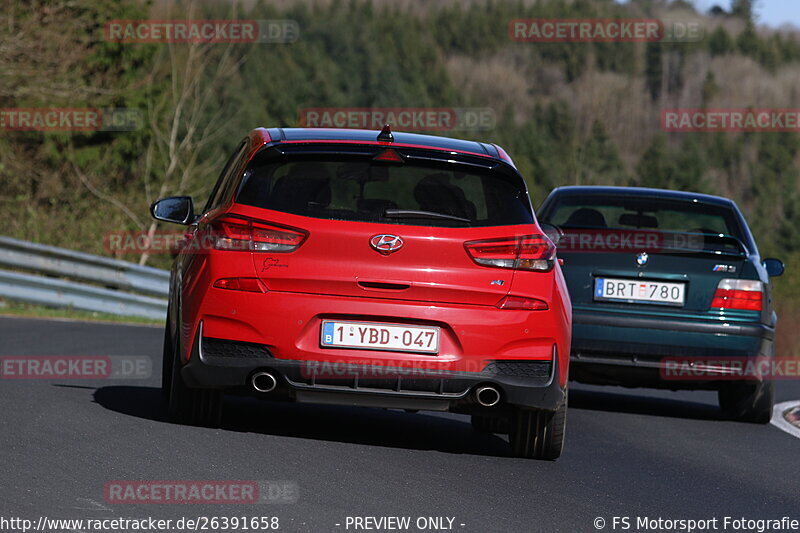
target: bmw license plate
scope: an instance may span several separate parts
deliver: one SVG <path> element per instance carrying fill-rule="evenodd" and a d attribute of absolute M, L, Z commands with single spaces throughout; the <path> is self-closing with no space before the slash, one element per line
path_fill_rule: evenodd
<path fill-rule="evenodd" d="M 411 326 L 391 324 L 342 321 L 323 321 L 321 332 L 321 347 L 335 347 L 390 351 L 414 352 L 435 354 L 439 352 L 440 328 L 429 326 Z"/>
<path fill-rule="evenodd" d="M 683 306 L 685 299 L 685 283 L 609 278 L 595 278 L 594 293 L 594 299 L 604 301 L 614 301 L 632 303 L 645 303 Z"/>

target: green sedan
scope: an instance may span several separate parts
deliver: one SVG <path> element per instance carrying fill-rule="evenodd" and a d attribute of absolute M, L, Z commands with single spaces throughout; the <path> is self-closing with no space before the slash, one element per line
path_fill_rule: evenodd
<path fill-rule="evenodd" d="M 776 259 L 761 259 L 753 237 L 736 203 L 726 198 L 679 191 L 638 188 L 573 186 L 554 189 L 538 210 L 539 220 L 556 243 L 573 306 L 573 335 L 570 373 L 573 380 L 585 383 L 657 388 L 718 390 L 720 406 L 732 419 L 766 424 L 771 417 L 774 400 L 774 380 L 777 366 L 773 344 L 777 317 L 772 308 L 770 276 L 782 275 L 784 264 Z"/>

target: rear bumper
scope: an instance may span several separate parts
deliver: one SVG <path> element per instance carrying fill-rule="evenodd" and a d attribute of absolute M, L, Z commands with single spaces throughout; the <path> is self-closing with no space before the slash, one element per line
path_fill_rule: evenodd
<path fill-rule="evenodd" d="M 555 346 L 552 359 L 545 361 L 499 361 L 489 365 L 480 372 L 429 370 L 399 366 L 391 367 L 280 359 L 273 357 L 266 346 L 204 338 L 201 327 L 193 345 L 189 362 L 180 370 L 188 387 L 225 389 L 231 392 L 252 393 L 268 399 L 327 404 L 462 412 L 469 413 L 514 406 L 554 411 L 565 402 L 565 389 L 558 383 L 559 363 Z M 275 375 L 279 386 L 271 393 L 257 394 L 250 386 L 251 375 L 263 370 Z M 499 406 L 491 408 L 480 407 L 474 399 L 474 390 L 480 385 L 491 385 L 499 390 L 501 398 Z"/>
<path fill-rule="evenodd" d="M 657 318 L 606 313 L 600 314 L 575 312 L 573 316 L 573 339 L 571 355 L 571 379 L 581 382 L 680 389 L 718 389 L 722 383 L 737 380 L 730 368 L 744 361 L 773 356 L 774 328 L 761 323 Z M 742 380 L 751 381 L 760 379 L 746 375 Z"/>
<path fill-rule="evenodd" d="M 554 284 L 550 294 L 539 295 L 551 305 L 548 310 L 502 310 L 492 306 L 393 299 L 370 293 L 358 297 L 276 291 L 254 293 L 213 288 L 213 280 L 220 275 L 203 269 L 194 283 L 190 298 L 183 298 L 181 309 L 182 374 L 188 386 L 246 392 L 251 374 L 265 369 L 276 374 L 280 387 L 264 397 L 304 402 L 461 411 L 474 408 L 473 391 L 477 385 L 489 384 L 499 388 L 502 404 L 555 411 L 564 402 L 570 353 L 571 323 L 569 302 Z M 435 355 L 418 353 L 321 347 L 322 324 L 327 320 L 354 321 L 440 328 L 439 352 Z M 237 343 L 242 349 L 220 350 L 213 343 Z M 534 371 L 528 376 L 525 369 L 540 368 L 546 364 L 549 372 Z M 334 375 L 325 374 L 333 367 Z"/>
<path fill-rule="evenodd" d="M 714 335 L 731 335 L 764 338 L 770 340 L 774 339 L 774 328 L 760 323 L 739 323 L 720 321 L 704 321 L 666 318 L 654 318 L 603 313 L 605 314 L 580 313 L 576 312 L 573 315 L 573 323 L 582 326 L 600 326 L 618 328 L 622 331 L 630 328 L 687 333 L 698 333 Z"/>

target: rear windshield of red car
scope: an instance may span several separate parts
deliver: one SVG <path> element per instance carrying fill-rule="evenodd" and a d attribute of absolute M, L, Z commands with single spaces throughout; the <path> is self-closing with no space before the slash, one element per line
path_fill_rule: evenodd
<path fill-rule="evenodd" d="M 247 169 L 236 201 L 242 204 L 299 215 L 325 219 L 445 227 L 470 227 L 532 224 L 534 218 L 524 183 L 517 174 L 499 172 L 493 169 L 436 162 L 392 164 L 350 157 L 336 158 L 331 156 L 319 157 L 305 156 L 301 159 L 254 161 Z"/>

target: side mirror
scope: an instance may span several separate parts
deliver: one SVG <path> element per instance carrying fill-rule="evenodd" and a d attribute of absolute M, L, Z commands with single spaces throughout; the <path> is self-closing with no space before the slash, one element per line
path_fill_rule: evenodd
<path fill-rule="evenodd" d="M 180 196 L 176 197 L 169 197 L 158 200 L 152 204 L 150 209 L 151 215 L 154 219 L 183 225 L 187 225 L 193 222 L 194 218 L 194 208 L 192 198 L 188 196 Z"/>
<path fill-rule="evenodd" d="M 762 263 L 770 277 L 776 277 L 781 275 L 784 273 L 785 267 L 782 261 L 774 258 L 767 258 L 762 261 Z"/>
<path fill-rule="evenodd" d="M 547 223 L 539 223 L 540 227 L 547 237 L 557 246 L 564 235 L 564 231 L 560 227 Z"/>

